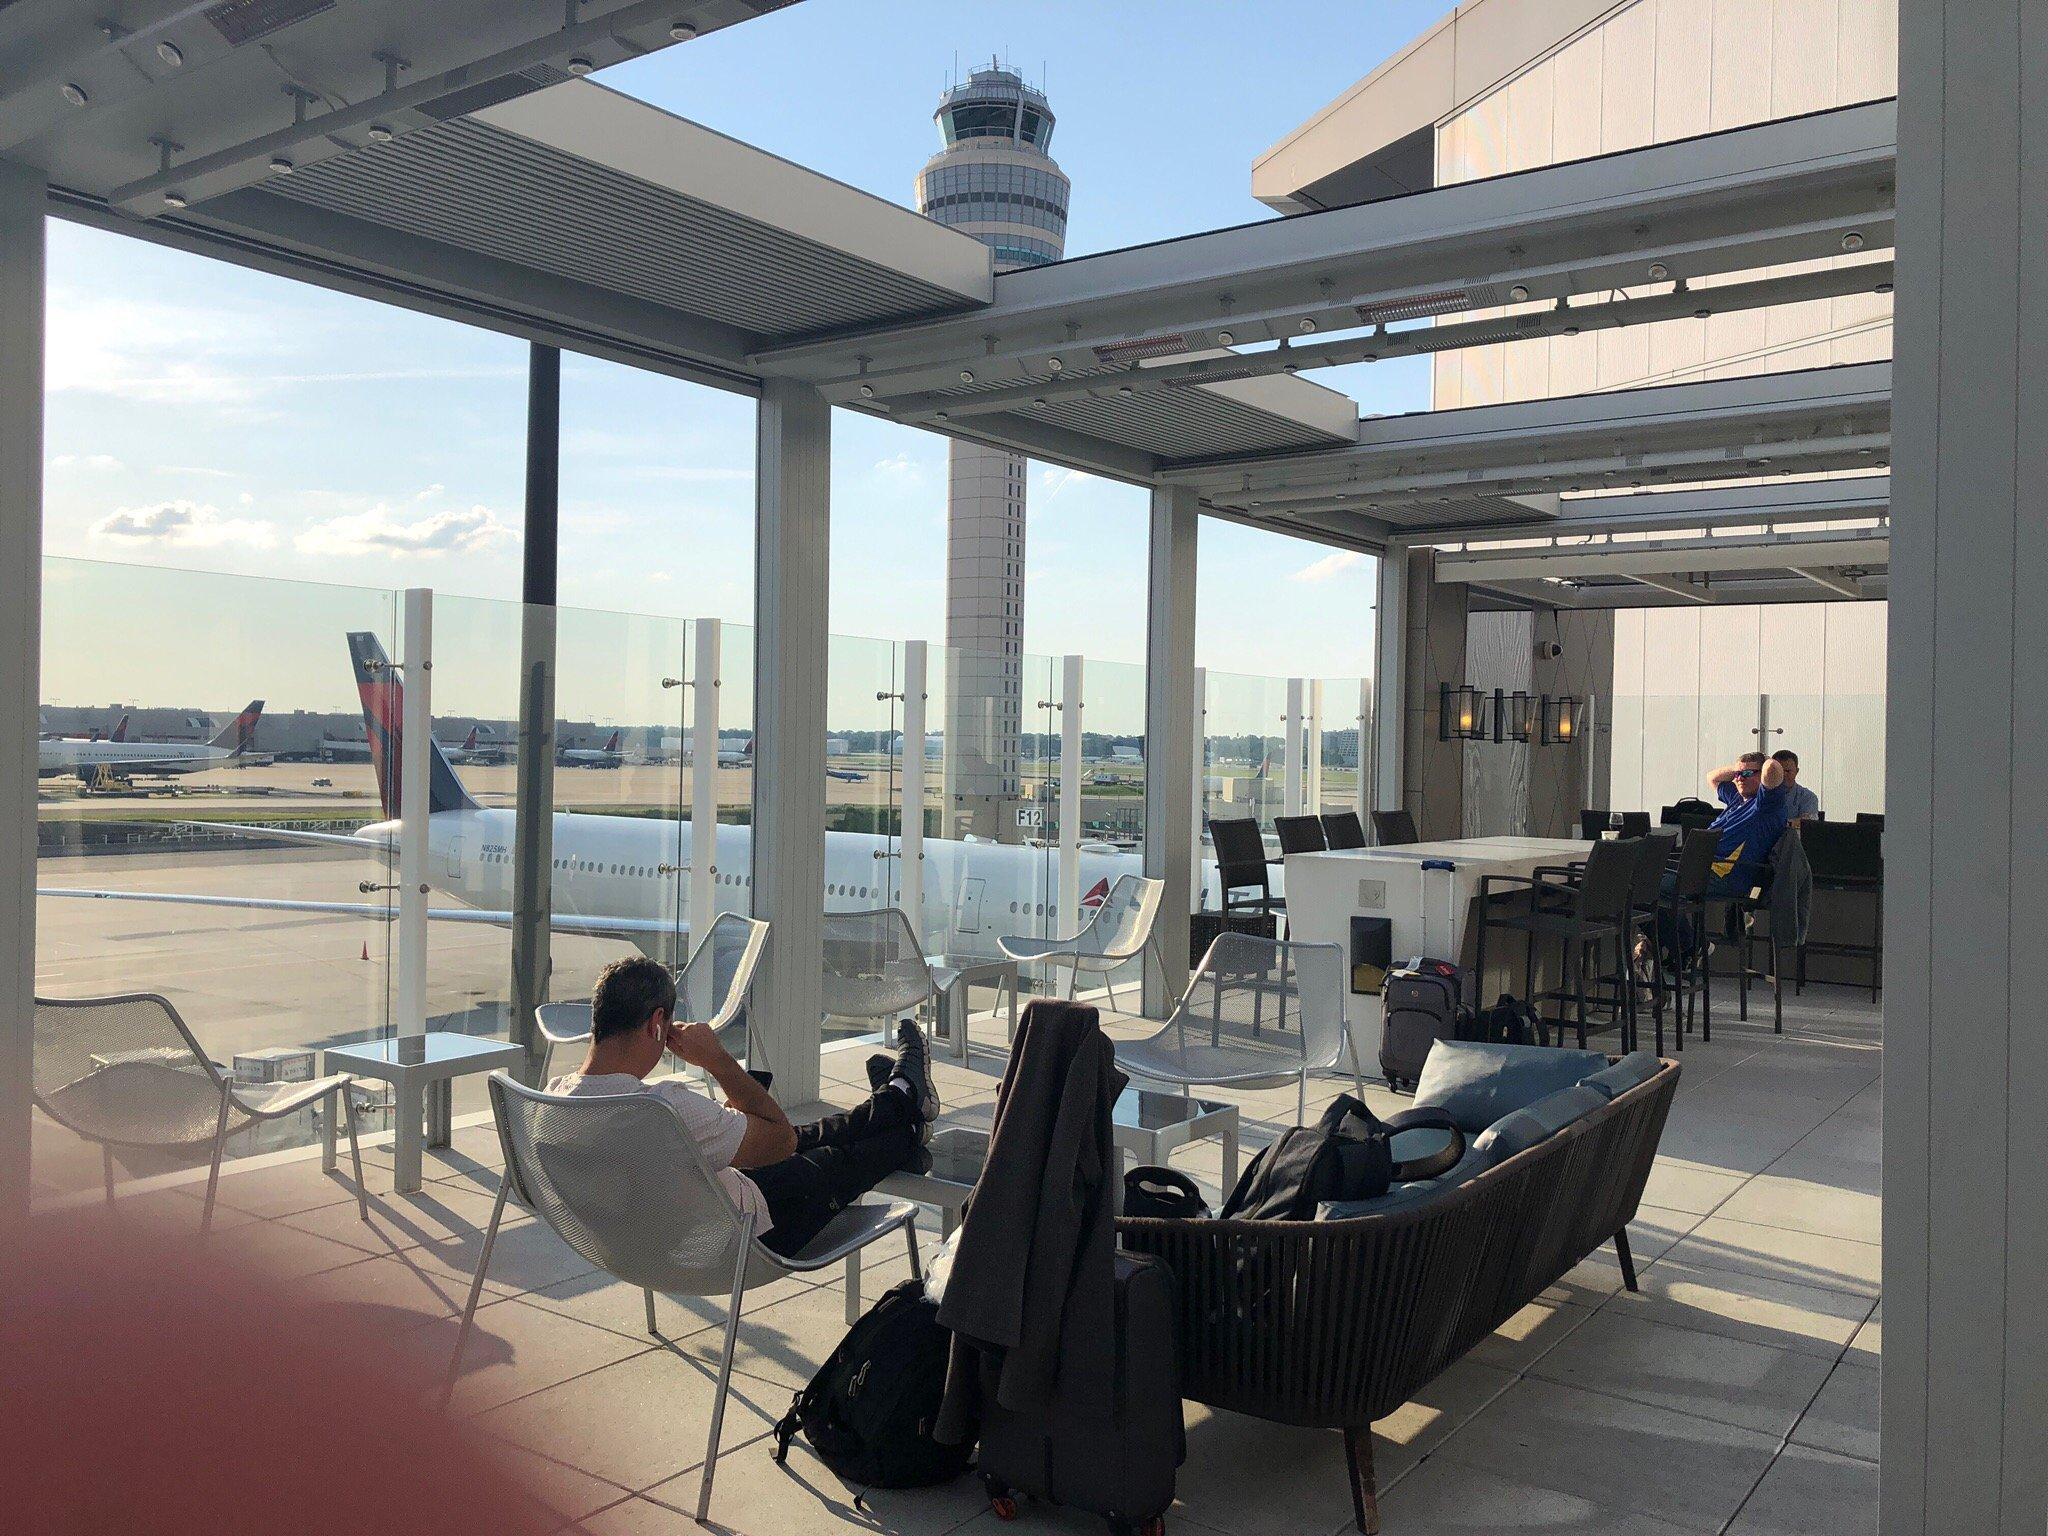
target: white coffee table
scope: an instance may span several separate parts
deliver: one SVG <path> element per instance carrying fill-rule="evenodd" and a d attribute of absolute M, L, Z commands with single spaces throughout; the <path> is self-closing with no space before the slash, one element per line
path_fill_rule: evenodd
<path fill-rule="evenodd" d="M 511 1042 L 444 1031 L 429 1031 L 325 1049 L 323 1074 L 346 1072 L 356 1077 L 390 1083 L 394 1093 L 394 1191 L 415 1194 L 422 1186 L 422 1146 L 448 1147 L 452 1133 L 452 1086 L 455 1078 L 524 1062 L 525 1048 Z M 332 1158 L 333 1116 L 324 1119 L 325 1152 Z"/>

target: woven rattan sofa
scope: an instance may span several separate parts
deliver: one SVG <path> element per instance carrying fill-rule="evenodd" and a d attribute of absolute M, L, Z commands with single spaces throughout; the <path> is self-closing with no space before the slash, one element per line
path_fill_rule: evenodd
<path fill-rule="evenodd" d="M 1637 1211 L 1679 1077 L 1678 1064 L 1664 1060 L 1650 1077 L 1477 1176 L 1380 1214 L 1310 1222 L 1125 1219 L 1118 1222 L 1123 1247 L 1167 1259 L 1177 1280 L 1183 1394 L 1200 1402 L 1286 1424 L 1343 1431 L 1358 1529 L 1372 1536 L 1380 1530 L 1369 1426 L 1390 1414 L 1600 1245 L 1614 1241 L 1627 1287 L 1637 1284 L 1624 1230 Z"/>

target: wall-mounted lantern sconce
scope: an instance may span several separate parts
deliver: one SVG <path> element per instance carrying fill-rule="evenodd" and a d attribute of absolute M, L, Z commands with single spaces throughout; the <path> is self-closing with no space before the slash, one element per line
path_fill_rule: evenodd
<path fill-rule="evenodd" d="M 1454 686 L 1446 682 L 1440 689 L 1440 740 L 1478 740 L 1484 737 L 1483 707 L 1478 689 L 1467 685 Z"/>
<path fill-rule="evenodd" d="M 1574 696 L 1566 695 L 1553 699 L 1546 696 L 1542 704 L 1542 743 L 1546 745 L 1570 745 L 1578 739 L 1580 724 L 1580 701 Z"/>
<path fill-rule="evenodd" d="M 1526 744 L 1535 739 L 1540 728 L 1541 701 L 1537 696 L 1518 690 L 1506 696 L 1507 718 L 1504 729 L 1504 740 Z M 1503 739 L 1498 733 L 1496 739 Z"/>

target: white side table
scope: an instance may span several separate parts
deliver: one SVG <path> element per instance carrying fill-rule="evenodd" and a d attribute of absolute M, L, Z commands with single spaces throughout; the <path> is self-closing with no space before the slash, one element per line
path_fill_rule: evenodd
<path fill-rule="evenodd" d="M 356 1077 L 390 1083 L 394 1094 L 394 1191 L 413 1194 L 422 1188 L 422 1146 L 448 1147 L 452 1132 L 452 1083 L 457 1077 L 511 1067 L 525 1060 L 525 1048 L 509 1042 L 444 1031 L 432 1031 L 325 1049 L 324 1074 L 346 1072 Z M 323 1134 L 328 1158 L 332 1159 L 333 1116 L 328 1116 Z"/>

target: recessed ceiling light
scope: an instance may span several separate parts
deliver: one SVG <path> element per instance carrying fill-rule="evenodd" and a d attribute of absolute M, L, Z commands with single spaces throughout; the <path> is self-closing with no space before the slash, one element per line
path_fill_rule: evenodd
<path fill-rule="evenodd" d="M 1563 327 L 1562 334 L 1568 337 L 1572 336 L 1576 336 L 1580 334 L 1580 328 L 1574 324 Z"/>
<path fill-rule="evenodd" d="M 1061 372 L 1064 366 L 1062 360 L 1057 356 L 1046 359 L 1046 370 L 1055 374 Z"/>
<path fill-rule="evenodd" d="M 59 89 L 64 100 L 75 107 L 85 107 L 90 100 L 89 95 L 83 87 L 74 82 L 66 82 Z"/>
<path fill-rule="evenodd" d="M 1711 309 L 1703 307 L 1694 311 L 1694 318 L 1701 320 L 1705 320 L 1711 317 L 1712 313 Z"/>
<path fill-rule="evenodd" d="M 1660 281 L 1666 279 L 1669 275 L 1668 267 L 1660 262 L 1654 262 L 1648 268 L 1648 277 L 1654 281 Z"/>
<path fill-rule="evenodd" d="M 570 57 L 565 66 L 569 74 L 580 77 L 588 75 L 594 70 L 595 66 L 592 60 L 586 56 L 578 55 Z"/>
<path fill-rule="evenodd" d="M 866 384 L 861 384 L 859 392 L 863 398 L 873 398 L 875 392 L 873 386 Z"/>
<path fill-rule="evenodd" d="M 367 135 L 372 141 L 380 143 L 390 142 L 395 136 L 393 131 L 387 124 L 371 124 L 367 130 Z"/>
<path fill-rule="evenodd" d="M 1118 391 L 1119 395 L 1126 397 L 1134 396 L 1136 392 L 1133 386 L 1127 384 L 1119 386 Z"/>
<path fill-rule="evenodd" d="M 966 369 L 962 369 L 959 373 L 960 382 L 964 384 L 973 384 L 976 380 L 976 375 L 970 370 Z"/>
<path fill-rule="evenodd" d="M 155 45 L 155 53 L 165 65 L 174 68 L 181 67 L 184 61 L 182 50 L 173 42 L 164 39 Z"/>
<path fill-rule="evenodd" d="M 668 34 L 673 41 L 684 41 L 694 38 L 698 32 L 697 27 L 688 21 L 678 20 L 671 24 L 668 30 Z"/>
<path fill-rule="evenodd" d="M 1234 334 L 1228 331 L 1218 331 L 1217 336 L 1218 344 L 1227 347 L 1234 345 Z"/>
<path fill-rule="evenodd" d="M 1032 401 L 1033 408 L 1045 408 L 1048 404 L 1048 400 L 1044 397 L 1035 397 Z"/>
<path fill-rule="evenodd" d="M 1509 293 L 1510 300 L 1518 303 L 1528 301 L 1530 297 L 1530 291 L 1525 285 L 1517 284 L 1510 288 Z"/>
<path fill-rule="evenodd" d="M 1880 294 L 1890 294 L 1893 290 L 1893 283 L 1889 281 L 1884 281 L 1875 285 L 1873 292 Z"/>
<path fill-rule="evenodd" d="M 280 156 L 274 158 L 269 162 L 268 169 L 272 174 L 281 176 L 291 174 L 295 169 L 295 163 L 288 158 Z"/>
<path fill-rule="evenodd" d="M 1314 319 L 1305 317 L 1299 322 L 1298 329 L 1301 333 L 1312 333 L 1318 328 Z"/>
<path fill-rule="evenodd" d="M 1856 252 L 1864 248 L 1865 238 L 1860 232 L 1852 230 L 1844 234 L 1841 241 L 1841 247 L 1844 252 Z"/>
<path fill-rule="evenodd" d="M 164 194 L 163 200 L 166 207 L 176 210 L 182 210 L 188 207 L 189 201 L 185 193 L 177 191 L 171 191 Z"/>
<path fill-rule="evenodd" d="M 949 420 L 949 413 L 944 410 L 940 410 L 934 413 L 937 420 Z"/>

